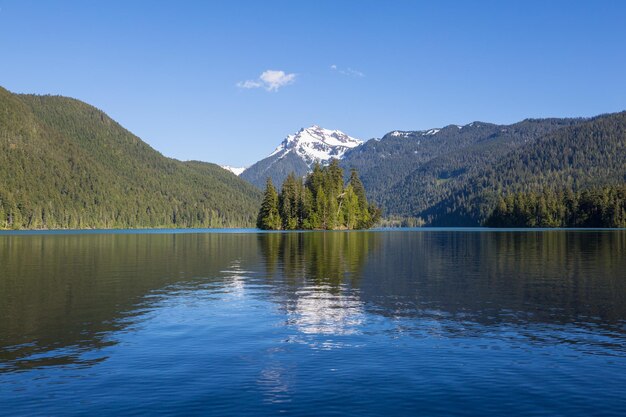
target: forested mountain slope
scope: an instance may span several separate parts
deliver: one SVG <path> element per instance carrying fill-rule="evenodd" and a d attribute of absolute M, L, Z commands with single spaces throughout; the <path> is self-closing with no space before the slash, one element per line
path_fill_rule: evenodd
<path fill-rule="evenodd" d="M 565 127 L 582 123 L 584 119 L 528 119 L 512 125 L 498 125 L 480 122 L 474 122 L 464 126 L 451 125 L 443 128 L 424 131 L 391 132 L 379 140 L 371 140 L 359 147 L 347 152 L 341 163 L 345 169 L 354 168 L 359 170 L 369 197 L 383 207 L 386 216 L 420 217 L 428 222 L 433 220 L 425 212 L 465 187 L 469 178 L 495 163 L 498 159 L 520 147 L 532 143 L 543 135 Z"/>
<path fill-rule="evenodd" d="M 546 190 L 558 192 L 577 191 L 609 185 L 622 184 L 626 182 L 626 112 L 599 116 L 579 124 L 557 130 L 519 148 L 500 158 L 493 164 L 485 167 L 468 178 L 466 184 L 420 214 L 434 225 L 474 225 L 482 223 L 494 208 L 500 196 L 516 193 L 542 192 Z"/>
<path fill-rule="evenodd" d="M 261 193 L 254 187 L 214 164 L 198 162 L 183 162 L 165 157 L 122 127 L 101 111 L 75 99 L 53 96 L 16 95 L 0 87 L 0 228 L 18 229 L 25 228 L 91 228 L 196 227 L 249 226 L 254 224 Z"/>
<path fill-rule="evenodd" d="M 273 155 L 263 159 L 257 162 L 250 167 L 243 171 L 240 177 L 252 184 L 260 190 L 264 185 L 269 177 L 275 184 L 281 184 L 288 175 L 292 173 L 299 177 L 303 177 L 309 172 L 310 168 L 303 159 L 294 153 L 288 153 L 279 159 Z"/>

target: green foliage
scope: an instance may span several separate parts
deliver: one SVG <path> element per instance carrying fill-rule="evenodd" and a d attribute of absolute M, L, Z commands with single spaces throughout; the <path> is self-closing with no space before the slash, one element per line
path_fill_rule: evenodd
<path fill-rule="evenodd" d="M 0 87 L 0 229 L 116 228 L 189 227 L 253 227 L 260 191 L 216 165 L 194 161 L 183 162 L 165 157 L 119 125 L 100 110 L 74 99 L 49 96 L 15 95 Z"/>
<path fill-rule="evenodd" d="M 265 230 L 273 230 L 280 229 L 282 224 L 280 215 L 279 214 L 279 197 L 270 177 L 268 178 L 266 184 L 263 200 L 257 218 L 257 228 Z"/>
<path fill-rule="evenodd" d="M 626 178 L 626 112 L 596 117 L 575 126 L 560 129 L 510 153 L 495 163 L 469 178 L 463 189 L 457 191 L 444 200 L 429 213 L 435 216 L 445 208 L 446 214 L 433 222 L 445 225 L 449 221 L 465 224 L 483 223 L 497 205 L 499 196 L 518 193 L 567 192 L 574 193 L 578 191 L 622 184 Z M 544 208 L 549 211 L 549 205 Z"/>
<path fill-rule="evenodd" d="M 576 193 L 570 192 L 558 192 L 547 190 L 540 194 L 532 193 L 520 193 L 512 194 L 500 199 L 495 209 L 485 222 L 485 226 L 496 227 L 602 227 L 621 228 L 626 227 L 626 185 L 584 190 Z"/>
<path fill-rule="evenodd" d="M 438 206 L 442 201 L 465 187 L 469 180 L 514 150 L 533 142 L 538 138 L 556 130 L 581 123 L 581 119 L 543 119 L 539 120 L 527 120 L 511 125 L 499 125 L 477 122 L 461 127 L 453 125 L 445 127 L 435 133 L 431 131 L 393 132 L 378 140 L 370 140 L 361 146 L 347 152 L 340 163 L 345 169 L 354 168 L 358 169 L 369 198 L 383 208 L 387 218 L 421 218 L 430 224 L 447 219 L 448 206 Z"/>
<path fill-rule="evenodd" d="M 379 141 L 371 141 L 345 154 L 342 166 L 358 168 L 370 199 L 383 207 L 388 218 L 418 218 L 433 226 L 477 226 L 483 223 L 497 205 L 499 196 L 514 193 L 539 193 L 545 189 L 573 191 L 622 183 L 626 177 L 626 111 L 587 119 L 530 119 L 511 125 L 495 125 L 476 122 L 463 127 L 449 126 L 434 134 L 419 132 L 405 132 L 401 134 L 389 134 Z"/>
<path fill-rule="evenodd" d="M 345 186 L 343 180 L 343 171 L 335 159 L 326 168 L 316 164 L 304 182 L 293 173 L 288 176 L 283 183 L 280 195 L 276 194 L 271 178 L 267 178 L 265 196 L 259 212 L 257 226 L 262 229 L 282 230 L 311 229 L 333 230 L 338 229 L 364 229 L 372 227 L 380 218 L 380 210 L 368 204 L 363 187 L 356 172 L 352 172 L 350 181 Z"/>

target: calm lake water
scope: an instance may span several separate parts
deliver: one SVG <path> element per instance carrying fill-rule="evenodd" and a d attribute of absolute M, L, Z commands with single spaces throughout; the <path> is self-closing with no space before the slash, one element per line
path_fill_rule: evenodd
<path fill-rule="evenodd" d="M 626 231 L 522 231 L 415 230 L 395 231 L 304 233 L 103 233 L 0 235 L 0 415 L 126 415 L 130 414 L 239 415 L 468 415 L 624 416 L 626 408 Z"/>

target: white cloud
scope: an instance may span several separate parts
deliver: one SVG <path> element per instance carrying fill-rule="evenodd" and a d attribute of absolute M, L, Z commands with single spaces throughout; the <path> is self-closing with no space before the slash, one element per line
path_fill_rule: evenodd
<path fill-rule="evenodd" d="M 362 78 L 366 76 L 363 72 L 350 68 L 343 69 L 334 64 L 333 63 L 330 67 L 331 70 L 343 75 L 348 76 Z"/>
<path fill-rule="evenodd" d="M 258 88 L 262 86 L 262 83 L 252 80 L 245 80 L 247 81 L 243 81 L 236 83 L 237 87 L 247 89 Z"/>
<path fill-rule="evenodd" d="M 269 91 L 277 91 L 281 87 L 291 84 L 295 81 L 296 74 L 287 74 L 283 71 L 267 70 L 261 74 L 260 78 L 266 85 L 266 89 Z"/>
<path fill-rule="evenodd" d="M 293 73 L 286 73 L 280 70 L 266 70 L 255 80 L 251 80 L 241 81 L 236 84 L 237 87 L 246 89 L 263 88 L 269 91 L 277 91 L 282 87 L 294 83 L 297 75 Z"/>

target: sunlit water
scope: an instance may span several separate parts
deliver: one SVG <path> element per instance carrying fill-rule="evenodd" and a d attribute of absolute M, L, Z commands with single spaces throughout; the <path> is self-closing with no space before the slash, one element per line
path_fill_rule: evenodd
<path fill-rule="evenodd" d="M 557 416 L 624 415 L 626 408 L 626 231 L 471 231 L 419 230 L 399 231 L 308 233 L 204 233 L 0 235 L 0 415 L 125 415 L 130 414 L 233 415 L 446 415 L 544 415 Z"/>

